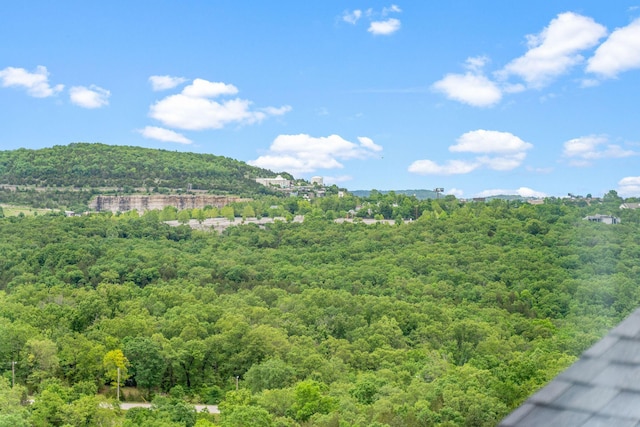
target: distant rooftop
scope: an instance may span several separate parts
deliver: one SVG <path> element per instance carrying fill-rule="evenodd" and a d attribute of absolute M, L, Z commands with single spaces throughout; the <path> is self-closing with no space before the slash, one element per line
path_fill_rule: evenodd
<path fill-rule="evenodd" d="M 521 405 L 500 423 L 499 427 L 555 426 L 568 427 L 640 427 L 640 310 L 639 308 L 601 340 L 582 354 L 580 359 Z"/>

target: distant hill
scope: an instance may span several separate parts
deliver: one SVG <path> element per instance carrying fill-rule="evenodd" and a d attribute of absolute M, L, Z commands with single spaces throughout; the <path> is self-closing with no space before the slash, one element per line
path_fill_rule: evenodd
<path fill-rule="evenodd" d="M 419 189 L 421 190 L 415 189 L 417 190 L 387 190 L 381 191 L 375 190 L 382 194 L 387 194 L 392 191 L 397 194 L 401 194 L 409 196 L 415 196 L 419 200 L 432 199 L 436 199 L 437 195 L 435 191 L 429 190 Z M 357 190 L 349 192 L 358 197 L 368 198 L 373 190 Z M 444 195 L 440 193 L 439 197 L 443 197 Z"/>
<path fill-rule="evenodd" d="M 351 194 L 358 197 L 368 198 L 372 191 L 377 191 L 382 194 L 387 194 L 392 191 L 396 194 L 401 194 L 409 196 L 415 196 L 418 200 L 433 199 L 439 198 L 434 190 L 415 189 L 413 190 L 386 190 L 382 191 L 376 190 L 360 190 L 350 191 Z M 488 201 L 493 199 L 510 200 L 525 200 L 530 198 L 514 195 L 495 195 L 482 198 Z M 444 197 L 445 195 L 441 193 L 439 197 Z"/>
<path fill-rule="evenodd" d="M 178 152 L 129 146 L 120 146 L 97 143 L 73 143 L 65 146 L 57 146 L 35 150 L 23 149 L 7 151 L 0 151 L 0 184 L 43 187 L 52 189 L 67 187 L 94 188 L 144 188 L 150 191 L 161 189 L 177 190 L 182 189 L 205 190 L 219 194 L 230 194 L 245 195 L 271 193 L 270 189 L 255 182 L 255 177 L 272 177 L 276 175 L 271 171 L 251 166 L 243 162 L 229 158 L 215 155 Z"/>

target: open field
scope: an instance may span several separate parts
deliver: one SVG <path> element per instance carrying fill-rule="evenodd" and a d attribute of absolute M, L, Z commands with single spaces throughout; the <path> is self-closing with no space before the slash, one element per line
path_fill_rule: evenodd
<path fill-rule="evenodd" d="M 21 212 L 26 216 L 32 216 L 36 214 L 44 214 L 51 211 L 51 209 L 44 209 L 36 208 L 25 206 L 21 206 L 5 204 L 0 204 L 0 208 L 1 207 L 5 216 L 18 216 Z"/>

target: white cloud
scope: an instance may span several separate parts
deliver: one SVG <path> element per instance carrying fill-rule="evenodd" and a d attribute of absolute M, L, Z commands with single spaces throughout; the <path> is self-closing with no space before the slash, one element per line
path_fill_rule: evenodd
<path fill-rule="evenodd" d="M 620 180 L 618 183 L 619 186 L 617 192 L 622 197 L 636 197 L 640 196 L 640 176 L 633 177 L 626 177 Z"/>
<path fill-rule="evenodd" d="M 483 56 L 471 57 L 467 58 L 465 62 L 465 68 L 476 73 L 481 72 L 486 65 L 490 62 L 490 58 L 485 55 L 481 55 Z"/>
<path fill-rule="evenodd" d="M 51 87 L 48 80 L 49 74 L 46 67 L 42 66 L 37 66 L 35 72 L 30 72 L 23 68 L 8 67 L 0 71 L 0 82 L 3 87 L 20 87 L 25 89 L 30 96 L 38 98 L 43 98 L 55 95 L 63 90 L 64 85 L 60 84 Z"/>
<path fill-rule="evenodd" d="M 367 137 L 358 137 L 359 143 L 360 141 L 361 146 L 372 151 L 377 152 L 382 151 L 383 147 L 374 143 L 372 139 Z"/>
<path fill-rule="evenodd" d="M 402 11 L 399 6 L 393 4 L 389 7 L 384 7 L 381 14 L 384 16 L 388 15 L 390 13 L 398 13 L 402 12 Z"/>
<path fill-rule="evenodd" d="M 457 198 L 459 198 L 463 196 L 464 195 L 464 191 L 460 189 L 453 188 L 445 191 L 445 194 L 452 195 L 453 195 Z"/>
<path fill-rule="evenodd" d="M 91 109 L 100 108 L 109 104 L 110 91 L 94 85 L 89 86 L 91 87 L 76 86 L 69 89 L 70 99 L 72 103 L 81 107 Z"/>
<path fill-rule="evenodd" d="M 324 182 L 326 185 L 330 185 L 337 184 L 350 181 L 353 180 L 353 177 L 349 175 L 340 175 L 342 176 L 337 176 L 335 177 L 331 176 L 327 176 L 323 177 Z"/>
<path fill-rule="evenodd" d="M 313 172 L 319 169 L 327 169 L 344 168 L 340 160 L 361 159 L 373 156 L 375 152 L 379 152 L 382 148 L 366 137 L 359 137 L 360 145 L 348 141 L 337 135 L 331 135 L 327 137 L 315 137 L 305 134 L 279 135 L 270 146 L 268 154 L 259 157 L 255 160 L 247 162 L 252 165 L 273 170 L 286 171 L 293 173 L 304 173 Z"/>
<path fill-rule="evenodd" d="M 633 156 L 639 153 L 630 150 L 626 150 L 618 145 L 612 144 L 608 144 L 608 140 L 607 136 L 591 135 L 568 140 L 564 144 L 563 156 L 571 158 L 570 164 L 573 166 L 589 166 L 592 160 L 604 158 L 620 158 Z"/>
<path fill-rule="evenodd" d="M 154 75 L 155 76 L 150 76 L 148 80 L 151 84 L 154 91 L 160 91 L 164 90 L 171 89 L 187 81 L 187 79 L 182 77 L 177 77 L 166 75 L 162 76 Z"/>
<path fill-rule="evenodd" d="M 257 123 L 266 117 L 266 113 L 251 111 L 249 108 L 251 103 L 247 100 L 237 99 L 230 100 L 220 103 L 203 98 L 195 98 L 180 94 L 164 98 L 151 106 L 149 116 L 159 121 L 165 125 L 174 128 L 192 130 L 219 129 L 230 123 Z"/>
<path fill-rule="evenodd" d="M 238 98 L 218 102 L 208 98 L 237 94 L 238 90 L 234 85 L 217 82 L 212 82 L 202 79 L 195 79 L 192 83 L 184 88 L 181 93 L 168 96 L 158 101 L 150 107 L 149 116 L 172 128 L 192 130 L 219 129 L 231 123 L 250 124 L 260 122 L 270 116 L 277 116 L 282 115 L 291 110 L 291 106 L 273 107 L 266 107 L 259 110 L 251 110 L 251 101 Z"/>
<path fill-rule="evenodd" d="M 208 98 L 217 97 L 223 95 L 234 95 L 238 93 L 238 89 L 233 85 L 220 82 L 212 82 L 199 78 L 195 78 L 193 83 L 187 86 L 183 89 L 182 94 L 186 96 L 200 98 Z"/>
<path fill-rule="evenodd" d="M 465 74 L 448 74 L 441 80 L 434 83 L 432 87 L 437 91 L 443 93 L 447 98 L 461 102 L 476 107 L 488 107 L 494 105 L 500 101 L 502 97 L 501 91 L 496 84 L 483 75 L 468 72 Z"/>
<path fill-rule="evenodd" d="M 569 12 L 558 14 L 540 34 L 527 36 L 529 50 L 522 56 L 510 62 L 497 75 L 505 79 L 512 74 L 521 77 L 530 87 L 539 88 L 547 84 L 556 77 L 566 72 L 584 59 L 578 52 L 594 47 L 607 32 L 605 27 L 597 23 L 591 18 Z"/>
<path fill-rule="evenodd" d="M 477 160 L 484 165 L 491 169 L 501 171 L 511 170 L 516 168 L 521 165 L 524 160 L 526 156 L 526 152 L 521 152 L 513 154 L 504 156 L 493 157 L 483 156 L 478 158 Z"/>
<path fill-rule="evenodd" d="M 350 24 L 355 25 L 361 17 L 362 15 L 362 11 L 358 9 L 357 9 L 350 12 L 349 11 L 345 11 L 342 16 L 342 20 Z"/>
<path fill-rule="evenodd" d="M 548 196 L 544 193 L 525 187 L 521 187 L 516 190 L 498 189 L 485 190 L 481 192 L 476 195 L 478 197 L 487 197 L 503 195 L 516 195 L 522 197 L 531 197 L 542 198 Z"/>
<path fill-rule="evenodd" d="M 480 129 L 465 133 L 457 139 L 457 144 L 450 146 L 448 151 L 464 153 L 486 154 L 476 157 L 473 161 L 463 160 L 450 160 L 445 164 L 439 164 L 431 160 L 417 160 L 410 165 L 408 170 L 413 173 L 447 175 L 469 173 L 482 166 L 495 170 L 502 171 L 511 170 L 520 166 L 526 157 L 526 151 L 533 147 L 533 145 L 508 132 L 493 131 Z"/>
<path fill-rule="evenodd" d="M 430 160 L 425 159 L 415 161 L 409 166 L 408 171 L 414 173 L 424 175 L 445 175 L 466 174 L 471 172 L 479 167 L 481 163 L 456 160 L 451 160 L 442 165 Z"/>
<path fill-rule="evenodd" d="M 616 29 L 605 42 L 600 45 L 595 52 L 594 56 L 589 59 L 586 70 L 608 78 L 616 77 L 621 72 L 636 68 L 640 68 L 640 17 L 625 27 Z"/>
<path fill-rule="evenodd" d="M 264 111 L 267 115 L 274 116 L 278 116 L 283 115 L 292 110 L 291 106 L 286 105 L 278 108 L 276 107 L 267 107 L 260 110 Z"/>
<path fill-rule="evenodd" d="M 469 57 L 465 62 L 465 68 L 469 71 L 464 74 L 457 74 L 451 73 L 446 75 L 442 80 L 435 82 L 432 86 L 433 89 L 444 94 L 447 98 L 478 107 L 489 107 L 499 102 L 502 97 L 502 91 L 496 84 L 485 76 L 482 71 L 486 64 L 490 62 L 488 56 L 480 56 L 476 57 Z"/>
<path fill-rule="evenodd" d="M 394 4 L 393 3 L 390 7 L 384 7 L 379 13 L 370 8 L 363 12 L 362 10 L 358 9 L 342 12 L 341 20 L 355 26 L 363 16 L 370 22 L 367 31 L 374 35 L 390 35 L 398 31 L 401 27 L 401 21 L 396 18 L 388 18 L 389 15 L 393 13 L 401 13 L 402 11 L 400 7 Z"/>
<path fill-rule="evenodd" d="M 190 144 L 193 142 L 181 134 L 171 130 L 153 126 L 147 126 L 144 128 L 137 131 L 145 138 L 154 139 L 165 142 L 174 142 L 184 144 Z"/>
<path fill-rule="evenodd" d="M 375 35 L 390 35 L 394 33 L 400 29 L 401 25 L 400 20 L 394 18 L 390 18 L 384 21 L 372 21 L 367 31 Z"/>
<path fill-rule="evenodd" d="M 518 153 L 523 152 L 533 147 L 533 145 L 524 141 L 518 137 L 508 132 L 495 131 L 481 129 L 468 132 L 459 137 L 456 144 L 449 147 L 449 151 L 456 152 L 489 153 Z"/>

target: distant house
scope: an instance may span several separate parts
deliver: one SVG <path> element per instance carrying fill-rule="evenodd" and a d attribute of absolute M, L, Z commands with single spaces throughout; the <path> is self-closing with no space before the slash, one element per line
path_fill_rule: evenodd
<path fill-rule="evenodd" d="M 289 188 L 291 185 L 291 181 L 282 177 L 283 176 L 279 175 L 275 178 L 255 178 L 256 182 L 265 186 L 276 186 L 282 188 Z"/>
<path fill-rule="evenodd" d="M 620 205 L 620 209 L 636 209 L 640 208 L 640 203 L 624 203 Z"/>
<path fill-rule="evenodd" d="M 592 222 L 596 222 L 608 224 L 618 224 L 621 222 L 620 218 L 608 215 L 605 215 L 597 214 L 592 216 L 588 216 L 582 219 Z"/>

